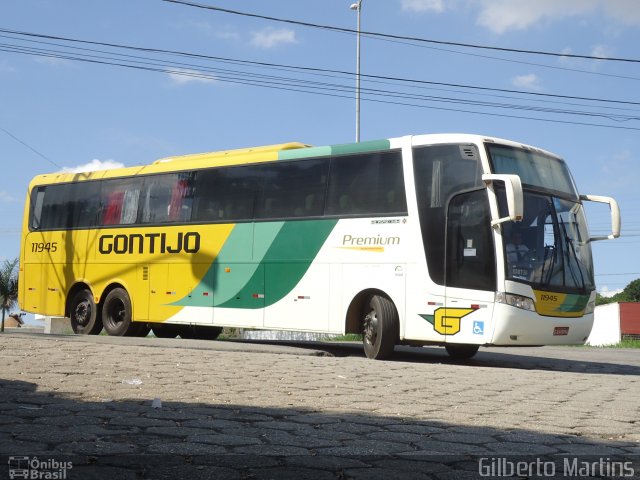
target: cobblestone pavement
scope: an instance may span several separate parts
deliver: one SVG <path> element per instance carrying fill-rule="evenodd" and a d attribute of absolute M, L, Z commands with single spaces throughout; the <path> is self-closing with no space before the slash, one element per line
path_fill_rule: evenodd
<path fill-rule="evenodd" d="M 359 347 L 315 343 L 293 347 L 278 344 L 97 337 L 72 337 L 11 333 L 0 336 L 0 480 L 37 458 L 39 473 L 64 473 L 68 479 L 279 478 L 347 479 L 352 478 L 478 478 L 488 474 L 498 477 L 514 463 L 541 470 L 532 463 L 553 458 L 568 462 L 554 470 L 556 474 L 586 475 L 640 476 L 640 350 L 557 347 L 483 350 L 469 363 L 454 362 L 439 348 L 398 348 L 394 361 L 367 361 Z"/>

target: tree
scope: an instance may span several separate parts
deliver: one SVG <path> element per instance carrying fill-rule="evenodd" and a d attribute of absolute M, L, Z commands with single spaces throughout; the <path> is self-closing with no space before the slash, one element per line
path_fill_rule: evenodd
<path fill-rule="evenodd" d="M 12 260 L 5 260 L 3 264 L 0 268 L 0 307 L 2 310 L 2 318 L 0 332 L 4 332 L 5 322 L 5 314 L 17 303 L 18 289 L 18 259 Z"/>
<path fill-rule="evenodd" d="M 636 279 L 628 284 L 623 291 L 619 292 L 614 295 L 610 297 L 604 297 L 600 294 L 596 294 L 596 305 L 602 305 L 610 303 L 631 302 L 640 302 L 640 279 Z"/>
<path fill-rule="evenodd" d="M 640 302 L 640 279 L 636 279 L 628 284 L 623 291 L 624 301 L 629 302 Z"/>

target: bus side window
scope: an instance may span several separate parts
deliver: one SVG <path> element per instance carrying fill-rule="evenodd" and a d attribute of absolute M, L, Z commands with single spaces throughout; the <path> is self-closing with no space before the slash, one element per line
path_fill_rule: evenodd
<path fill-rule="evenodd" d="M 116 225 L 120 223 L 122 212 L 123 201 L 125 192 L 121 191 L 115 191 L 108 194 L 105 208 L 104 209 L 101 223 L 104 225 Z"/>
<path fill-rule="evenodd" d="M 139 181 L 135 179 L 110 179 L 101 181 L 101 200 L 98 215 L 98 225 L 127 225 L 134 224 L 137 218 L 140 190 L 137 185 Z"/>
<path fill-rule="evenodd" d="M 340 156 L 331 159 L 331 166 L 326 211 L 326 215 L 365 215 L 406 214 L 407 209 L 403 175 L 401 151 L 388 151 Z"/>
<path fill-rule="evenodd" d="M 143 223 L 159 223 L 166 222 L 169 217 L 170 202 L 172 193 L 170 188 L 166 185 L 161 183 L 157 183 L 152 180 L 153 183 L 150 182 L 146 190 L 145 199 L 143 210 L 142 219 Z"/>
<path fill-rule="evenodd" d="M 194 180 L 195 172 L 185 172 L 177 175 L 177 181 L 173 182 L 168 214 L 168 221 L 174 221 L 187 222 L 191 220 L 191 213 L 193 200 L 195 179 Z M 176 176 L 172 175 L 170 178 L 173 180 Z"/>
<path fill-rule="evenodd" d="M 311 217 L 321 216 L 328 168 L 328 158 L 316 158 L 289 162 L 278 163 L 260 167 L 262 186 L 256 211 L 255 218 L 264 219 Z"/>
<path fill-rule="evenodd" d="M 46 187 L 38 187 L 35 191 L 35 196 L 32 192 L 32 202 L 31 219 L 30 223 L 31 229 L 35 230 L 40 229 L 41 225 L 41 217 L 43 208 L 43 204 L 45 195 Z"/>

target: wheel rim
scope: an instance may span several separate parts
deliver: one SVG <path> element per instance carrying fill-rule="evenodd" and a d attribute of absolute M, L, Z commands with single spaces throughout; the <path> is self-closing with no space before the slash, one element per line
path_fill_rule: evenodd
<path fill-rule="evenodd" d="M 367 314 L 364 320 L 364 338 L 367 343 L 371 345 L 375 345 L 377 339 L 378 331 L 378 319 L 375 311 L 372 311 L 368 314 Z"/>
<path fill-rule="evenodd" d="M 91 306 L 88 300 L 83 300 L 77 304 L 74 310 L 74 314 L 75 318 L 77 324 L 81 326 L 86 326 L 91 318 Z"/>
<path fill-rule="evenodd" d="M 109 304 L 107 309 L 108 317 L 108 321 L 115 327 L 123 323 L 125 319 L 126 311 L 124 304 L 121 300 L 117 299 L 113 299 Z"/>

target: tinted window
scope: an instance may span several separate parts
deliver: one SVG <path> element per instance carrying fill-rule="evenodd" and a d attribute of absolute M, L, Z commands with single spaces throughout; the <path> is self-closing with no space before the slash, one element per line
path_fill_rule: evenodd
<path fill-rule="evenodd" d="M 425 251 L 429 272 L 432 280 L 439 284 L 444 285 L 444 257 L 446 210 L 447 203 L 452 195 L 458 192 L 472 188 L 482 186 L 481 173 L 481 166 L 477 149 L 472 145 L 438 145 L 413 148 L 414 173 L 420 221 Z"/>
<path fill-rule="evenodd" d="M 514 174 L 519 175 L 523 184 L 554 190 L 577 198 L 578 196 L 568 169 L 564 161 L 558 158 L 534 151 L 492 144 L 487 144 L 488 151 L 490 156 L 494 172 L 501 174 Z"/>
<path fill-rule="evenodd" d="M 260 167 L 259 171 L 262 178 L 262 191 L 256 209 L 255 218 L 282 218 L 311 217 L 323 215 L 325 191 L 329 163 L 328 159 L 308 160 L 267 165 Z"/>
<path fill-rule="evenodd" d="M 33 228 L 52 229 L 90 227 L 95 225 L 99 208 L 99 184 L 95 182 L 81 182 L 74 184 L 64 184 L 39 187 L 35 195 L 35 202 L 31 224 Z"/>
<path fill-rule="evenodd" d="M 126 225 L 135 223 L 137 219 L 140 191 L 141 179 L 131 178 L 133 179 L 118 179 L 106 180 L 102 182 L 99 221 L 99 225 Z"/>
<path fill-rule="evenodd" d="M 446 285 L 451 287 L 466 288 L 481 290 L 495 290 L 496 280 L 495 252 L 490 224 L 491 218 L 487 194 L 486 190 L 482 189 L 456 196 L 449 202 L 447 227 L 446 276 Z"/>
<path fill-rule="evenodd" d="M 198 172 L 198 177 L 196 189 L 197 193 L 197 201 L 194 209 L 193 220 L 201 222 L 248 220 L 253 218 L 253 213 L 255 198 L 259 183 L 257 167 L 248 166 L 246 167 L 235 167 L 202 171 Z"/>
<path fill-rule="evenodd" d="M 406 214 L 407 209 L 403 177 L 401 151 L 388 151 L 346 156 L 332 158 L 329 180 L 329 186 L 326 211 L 327 215 L 386 214 L 391 215 Z"/>
<path fill-rule="evenodd" d="M 184 172 L 180 173 L 150 176 L 145 178 L 141 222 L 146 223 L 159 223 L 188 222 L 191 218 L 194 190 L 194 180 L 195 174 L 191 172 Z"/>

